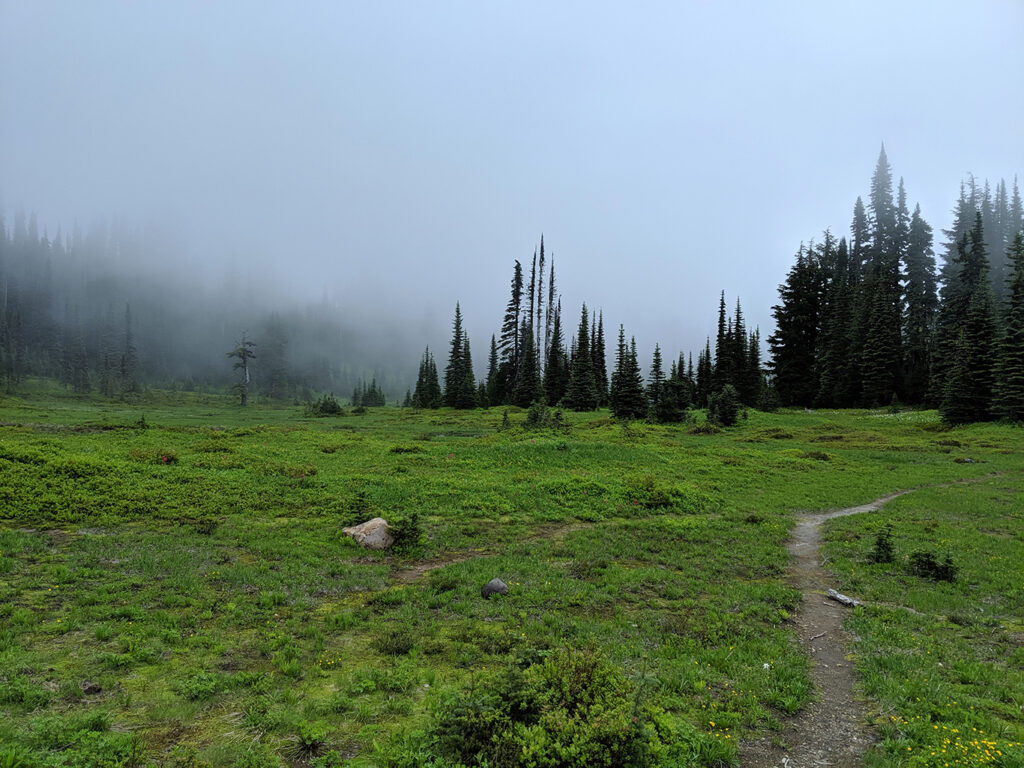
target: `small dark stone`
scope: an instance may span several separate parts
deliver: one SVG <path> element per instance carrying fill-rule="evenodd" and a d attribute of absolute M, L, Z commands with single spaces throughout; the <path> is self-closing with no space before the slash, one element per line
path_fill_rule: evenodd
<path fill-rule="evenodd" d="M 94 682 L 86 680 L 80 681 L 80 688 L 83 694 L 88 695 L 95 695 L 102 692 L 102 687 L 98 684 Z"/>
<path fill-rule="evenodd" d="M 481 594 L 483 598 L 488 598 L 493 594 L 505 595 L 508 591 L 508 586 L 504 582 L 497 578 L 495 578 L 482 587 Z"/>

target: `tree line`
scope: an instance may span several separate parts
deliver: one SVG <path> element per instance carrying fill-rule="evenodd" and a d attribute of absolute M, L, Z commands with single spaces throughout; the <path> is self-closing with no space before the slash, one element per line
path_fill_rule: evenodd
<path fill-rule="evenodd" d="M 893 192 L 892 172 L 883 146 L 873 173 L 866 207 L 860 196 L 855 202 L 849 239 L 825 231 L 820 242 L 799 246 L 795 262 L 779 290 L 780 302 L 772 308 L 777 330 L 768 338 L 772 381 L 782 404 L 823 407 L 874 407 L 896 403 L 939 408 L 944 421 L 955 424 L 1003 418 L 1016 421 L 1024 420 L 1024 246 L 1022 242 L 1022 203 L 1016 179 L 1009 193 L 1005 181 L 979 186 L 973 178 L 961 186 L 952 226 L 946 231 L 940 266 L 935 260 L 932 227 L 922 218 L 919 205 L 910 213 L 902 178 Z"/>
<path fill-rule="evenodd" d="M 309 400 L 315 392 L 350 392 L 374 379 L 382 392 L 399 393 L 409 380 L 400 354 L 382 360 L 380 347 L 416 349 L 397 321 L 385 323 L 327 301 L 291 308 L 246 277 L 227 276 L 221 285 L 195 275 L 165 238 L 114 223 L 49 235 L 34 216 L 18 212 L 9 222 L 0 209 L 0 391 L 15 392 L 28 386 L 31 379 L 57 381 L 70 392 L 119 399 L 134 399 L 148 387 L 219 392 L 239 381 L 260 398 L 284 401 Z M 226 353 L 238 348 L 244 335 L 253 359 L 225 358 Z M 233 372 L 233 362 L 244 362 L 251 381 Z M 372 391 L 368 400 L 378 403 L 382 394 Z"/>
<path fill-rule="evenodd" d="M 477 382 L 460 305 L 456 303 L 452 335 L 442 384 L 435 358 L 428 346 L 420 359 L 415 388 L 406 393 L 404 404 L 417 408 L 451 407 L 461 409 L 507 405 L 529 407 L 535 404 L 557 406 L 578 412 L 607 407 L 617 418 L 677 422 L 685 419 L 689 408 L 725 405 L 724 414 L 736 411 L 729 404 L 754 406 L 774 403 L 774 394 L 762 371 L 759 330 L 747 331 L 739 300 L 732 315 L 727 312 L 724 291 L 720 297 L 718 331 L 713 355 L 709 338 L 694 365 L 693 356 L 673 358 L 666 369 L 660 346 L 656 345 L 646 379 L 638 360 L 635 336 L 627 340 L 624 325 L 619 325 L 613 365 L 609 373 L 603 311 L 591 311 L 583 303 L 575 333 L 566 340 L 553 256 L 547 256 L 543 235 L 531 259 L 528 282 L 521 261 L 514 260 L 508 301 L 504 309 L 500 331 L 491 336 L 486 375 Z"/>

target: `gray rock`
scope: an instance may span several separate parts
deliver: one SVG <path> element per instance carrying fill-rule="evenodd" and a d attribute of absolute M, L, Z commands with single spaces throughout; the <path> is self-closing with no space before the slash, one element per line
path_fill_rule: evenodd
<path fill-rule="evenodd" d="M 394 539 L 390 532 L 390 527 L 385 519 L 377 517 L 356 526 L 343 528 L 343 533 L 349 535 L 364 548 L 379 550 L 388 549 L 393 545 Z"/>
<path fill-rule="evenodd" d="M 505 595 L 508 591 L 508 586 L 504 582 L 497 578 L 495 578 L 482 587 L 481 592 L 482 597 L 486 599 L 487 598 L 494 594 Z"/>
<path fill-rule="evenodd" d="M 102 687 L 98 684 L 94 682 L 86 680 L 80 681 L 80 688 L 83 694 L 88 695 L 95 695 L 102 692 Z"/>

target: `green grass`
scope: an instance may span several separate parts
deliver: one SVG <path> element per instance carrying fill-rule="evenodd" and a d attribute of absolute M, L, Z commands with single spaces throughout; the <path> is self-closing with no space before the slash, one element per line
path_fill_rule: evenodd
<path fill-rule="evenodd" d="M 216 397 L 178 393 L 128 405 L 46 396 L 0 401 L 0 744 L 31 765 L 299 766 L 333 751 L 351 765 L 401 764 L 432 726 L 437 703 L 465 686 L 487 686 L 515 661 L 563 647 L 600 649 L 652 706 L 677 745 L 677 764 L 712 765 L 735 760 L 737 739 L 771 730 L 812 697 L 806 656 L 792 643 L 791 617 L 800 596 L 785 584 L 785 541 L 795 511 L 846 507 L 898 490 L 982 477 L 982 482 L 916 492 L 894 502 L 880 514 L 834 522 L 831 556 L 844 588 L 870 604 L 852 619 L 863 676 L 887 740 L 872 758 L 880 764 L 910 764 L 930 742 L 910 697 L 950 703 L 943 725 L 972 724 L 1012 754 L 1021 738 L 1021 526 L 1024 432 L 995 424 L 943 431 L 934 413 L 833 412 L 757 414 L 718 434 L 692 434 L 687 426 L 619 425 L 602 413 L 568 414 L 564 431 L 525 431 L 525 413 L 510 408 L 513 429 L 500 430 L 503 409 L 469 412 L 371 409 L 364 415 L 309 420 L 299 408 L 237 408 Z M 942 543 L 962 570 L 953 585 L 924 583 L 900 567 L 864 564 L 882 514 L 892 522 L 897 551 Z M 402 554 L 367 553 L 341 534 L 341 528 L 374 516 L 404 518 L 418 512 L 425 539 Z M 504 599 L 481 600 L 478 589 L 496 575 L 512 588 Z M 423 562 L 440 566 L 410 583 L 404 570 Z M 100 685 L 100 693 L 82 693 L 83 680 Z M 945 662 L 930 673 L 919 657 Z"/>
<path fill-rule="evenodd" d="M 895 500 L 878 513 L 834 521 L 830 529 L 832 565 L 842 586 L 868 602 L 848 623 L 859 639 L 854 648 L 865 692 L 875 703 L 883 740 L 871 756 L 871 765 L 1024 765 L 1021 744 L 1024 738 L 1024 490 L 1018 471 L 968 484 L 925 489 Z M 935 581 L 913 574 L 909 555 L 921 551 L 949 556 L 958 569 L 954 582 Z M 870 545 L 884 525 L 891 526 L 895 558 L 890 564 L 869 563 Z"/>

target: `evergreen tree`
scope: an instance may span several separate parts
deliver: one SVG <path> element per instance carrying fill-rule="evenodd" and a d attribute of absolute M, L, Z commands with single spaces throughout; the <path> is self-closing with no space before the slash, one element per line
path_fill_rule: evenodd
<path fill-rule="evenodd" d="M 553 405 L 558 404 L 563 398 L 568 387 L 569 375 L 569 368 L 567 355 L 565 349 L 560 317 L 561 313 L 560 300 L 553 314 L 552 329 L 549 339 L 548 352 L 544 372 L 544 386 L 547 402 Z"/>
<path fill-rule="evenodd" d="M 240 372 L 241 381 L 236 385 L 236 389 L 240 396 L 240 403 L 243 407 L 247 405 L 248 391 L 251 378 L 249 368 L 249 361 L 255 358 L 254 349 L 255 343 L 248 339 L 244 332 L 241 340 L 236 348 L 227 354 L 228 357 L 236 358 L 233 369 Z"/>
<path fill-rule="evenodd" d="M 980 211 L 974 213 L 974 226 L 963 233 L 956 247 L 957 257 L 947 261 L 946 278 L 940 291 L 940 301 L 935 323 L 931 376 L 928 399 L 933 403 L 940 404 L 945 401 L 948 381 L 953 363 L 957 356 L 961 332 L 974 294 L 980 290 L 981 282 L 987 272 L 987 255 L 985 251 L 982 217 Z"/>
<path fill-rule="evenodd" d="M 548 284 L 548 297 L 545 315 L 545 326 L 544 349 L 545 370 L 549 358 L 554 320 L 556 312 L 560 310 L 560 300 L 557 308 L 556 305 L 556 286 L 554 268 L 554 257 L 552 253 L 550 262 Z"/>
<path fill-rule="evenodd" d="M 124 351 L 121 357 L 119 369 L 121 389 L 122 393 L 136 392 L 139 388 L 136 379 L 136 371 L 138 362 L 132 329 L 130 307 L 126 304 L 125 313 L 125 336 Z"/>
<path fill-rule="evenodd" d="M 427 346 L 420 362 L 417 380 L 412 399 L 413 408 L 439 408 L 442 401 L 437 369 L 433 356 Z"/>
<path fill-rule="evenodd" d="M 543 299 L 545 259 L 544 239 L 541 233 L 537 278 L 535 315 L 531 316 L 530 321 L 535 331 L 534 348 L 539 364 L 543 365 L 546 361 L 544 342 L 542 337 L 544 300 Z"/>
<path fill-rule="evenodd" d="M 650 415 L 656 419 L 661 406 L 662 395 L 665 384 L 665 377 L 663 369 L 662 357 L 659 345 L 656 343 L 653 355 L 652 363 L 648 379 L 647 394 L 649 403 Z"/>
<path fill-rule="evenodd" d="M 544 397 L 544 391 L 541 380 L 532 327 L 524 321 L 521 333 L 523 340 L 523 356 L 516 388 L 513 394 L 512 400 L 513 404 L 523 407 L 528 407 L 533 403 L 540 400 Z"/>
<path fill-rule="evenodd" d="M 472 361 L 468 335 L 464 335 L 462 361 L 463 368 L 462 375 L 458 384 L 458 389 L 455 400 L 455 407 L 461 409 L 471 409 L 478 406 L 479 401 Z"/>
<path fill-rule="evenodd" d="M 473 408 L 476 403 L 476 388 L 470 360 L 467 355 L 468 341 L 463 330 L 460 304 L 457 302 L 453 324 L 453 334 L 450 346 L 449 362 L 445 372 L 445 387 L 443 401 L 445 406 L 455 408 Z"/>
<path fill-rule="evenodd" d="M 262 343 L 263 353 L 263 368 L 266 373 L 264 377 L 265 385 L 261 387 L 261 393 L 265 392 L 267 397 L 277 400 L 287 399 L 291 393 L 291 386 L 287 356 L 287 347 L 288 343 L 287 332 L 279 314 L 272 313 L 265 326 L 265 336 Z"/>
<path fill-rule="evenodd" d="M 763 375 L 761 369 L 760 333 L 757 327 L 750 335 L 747 353 L 746 369 L 747 373 L 746 385 L 747 389 L 742 395 L 743 402 L 751 406 L 756 406 L 759 399 L 763 385 Z"/>
<path fill-rule="evenodd" d="M 905 259 L 906 269 L 905 273 L 904 352 L 904 373 L 905 401 L 914 404 L 923 402 L 926 398 L 931 374 L 931 344 L 938 301 L 935 261 L 932 245 L 932 229 L 921 217 L 919 204 L 914 211 L 909 225 Z"/>
<path fill-rule="evenodd" d="M 1010 250 L 1010 260 L 1013 266 L 1008 293 L 1009 297 L 1003 332 L 998 349 L 993 409 L 995 415 L 1013 422 L 1024 422 L 1024 233 L 1017 231 Z"/>
<path fill-rule="evenodd" d="M 500 390 L 497 398 L 502 402 L 507 402 L 515 388 L 521 356 L 521 346 L 520 331 L 523 284 L 522 266 L 517 259 L 514 264 L 514 271 L 511 286 L 511 296 L 506 308 L 498 346 L 501 357 L 499 368 Z"/>
<path fill-rule="evenodd" d="M 649 406 L 636 354 L 635 338 L 630 346 L 626 345 L 623 327 L 620 325 L 616 356 L 616 365 L 611 378 L 610 391 L 610 410 L 617 419 L 641 419 L 647 416 Z"/>
<path fill-rule="evenodd" d="M 863 301 L 861 307 L 867 310 L 863 344 L 860 350 L 861 402 L 867 406 L 887 404 L 902 386 L 902 341 L 901 337 L 902 311 L 900 277 L 900 239 L 897 208 L 893 201 L 891 173 L 883 144 L 872 180 L 869 207 L 872 232 L 869 269 L 865 277 Z"/>
<path fill-rule="evenodd" d="M 699 408 L 706 407 L 707 401 L 711 391 L 712 381 L 712 367 L 710 345 L 710 339 L 706 339 L 706 344 L 704 350 L 699 353 L 698 360 L 695 387 L 695 405 Z"/>
<path fill-rule="evenodd" d="M 603 326 L 603 311 L 598 313 L 596 327 L 592 334 L 591 358 L 594 371 L 594 376 L 598 394 L 598 403 L 599 407 L 607 406 L 609 383 L 606 356 L 606 347 Z"/>
<path fill-rule="evenodd" d="M 499 361 L 498 350 L 495 336 L 492 333 L 490 349 L 488 360 L 488 371 L 485 385 L 486 389 L 486 402 L 488 406 L 499 404 L 499 393 L 500 389 L 499 374 Z"/>
<path fill-rule="evenodd" d="M 733 380 L 733 360 L 730 348 L 730 338 L 731 334 L 728 325 L 724 289 L 720 295 L 720 301 L 717 330 L 714 364 L 712 372 L 711 388 L 716 391 Z"/>
<path fill-rule="evenodd" d="M 583 304 L 580 323 L 576 340 L 575 353 L 570 364 L 570 376 L 564 400 L 565 405 L 573 411 L 586 411 L 595 410 L 598 406 L 598 394 L 591 360 L 587 308 Z"/>
<path fill-rule="evenodd" d="M 426 389 L 428 397 L 426 407 L 435 409 L 441 407 L 443 400 L 436 361 L 432 353 L 430 353 L 426 370 Z"/>
<path fill-rule="evenodd" d="M 774 375 L 774 384 L 784 405 L 811 405 L 819 389 L 815 359 L 822 307 L 823 276 L 811 248 L 806 250 L 801 244 L 795 265 L 791 269 L 784 284 L 778 286 L 781 303 L 772 307 L 776 323 L 776 331 L 768 340 L 772 357 L 770 367 Z"/>
<path fill-rule="evenodd" d="M 956 341 L 952 348 L 952 355 L 946 375 L 940 412 L 945 422 L 956 424 L 985 420 L 991 417 L 993 377 L 994 373 L 996 330 L 991 288 L 987 278 L 988 265 L 984 237 L 982 213 L 978 211 L 975 224 L 969 234 L 970 248 L 964 242 L 959 250 L 963 255 L 959 277 L 961 292 L 953 297 L 954 303 L 947 311 L 955 314 L 952 326 L 956 334 Z"/>

